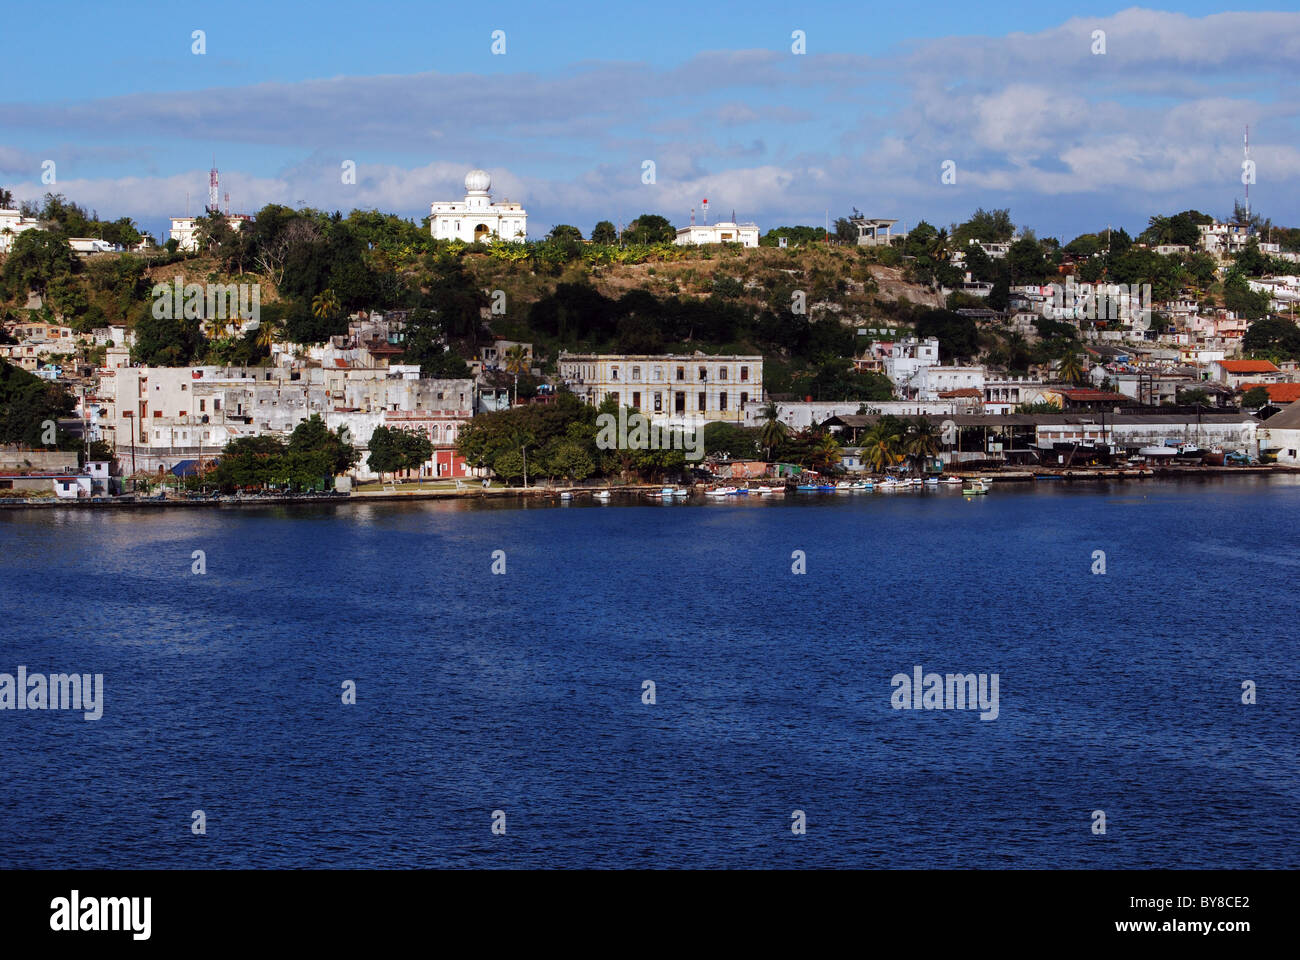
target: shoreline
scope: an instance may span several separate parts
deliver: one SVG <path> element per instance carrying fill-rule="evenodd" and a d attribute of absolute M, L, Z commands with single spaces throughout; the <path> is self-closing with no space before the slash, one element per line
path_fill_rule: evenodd
<path fill-rule="evenodd" d="M 525 500 L 556 500 L 562 492 L 582 496 L 602 491 L 618 494 L 639 495 L 661 489 L 664 483 L 592 486 L 519 487 L 479 488 L 464 490 L 431 490 L 354 492 L 349 494 L 288 495 L 277 497 L 252 497 L 229 499 L 127 498 L 0 500 L 0 510 L 96 509 L 261 508 L 291 505 L 351 505 L 436 500 L 480 500 L 509 498 Z M 1030 484 L 1055 481 L 1076 482 L 1165 480 L 1233 476 L 1300 475 L 1300 466 L 1274 465 L 1243 466 L 1170 465 L 1140 469 L 1124 467 L 1081 468 L 1045 467 L 1034 470 L 944 472 L 963 479 L 987 479 L 1000 483 Z M 720 483 L 738 483 L 738 480 L 721 480 Z M 758 479 L 751 482 L 771 482 Z"/>

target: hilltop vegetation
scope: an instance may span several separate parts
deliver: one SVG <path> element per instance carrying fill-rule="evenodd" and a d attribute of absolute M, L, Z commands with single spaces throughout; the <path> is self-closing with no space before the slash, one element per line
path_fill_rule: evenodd
<path fill-rule="evenodd" d="M 1123 229 L 1079 236 L 1067 244 L 1016 231 L 1007 210 L 978 211 L 966 222 L 941 229 L 922 221 L 894 246 L 875 248 L 827 244 L 817 227 L 781 227 L 766 234 L 756 250 L 734 245 L 679 247 L 665 218 L 643 213 L 619 235 L 608 220 L 597 224 L 589 243 L 574 226 L 561 225 L 536 243 L 434 241 L 424 226 L 376 210 L 342 214 L 270 204 L 237 231 L 220 214 L 198 218 L 199 254 L 177 254 L 172 241 L 155 254 L 75 258 L 62 241 L 74 229 L 103 232 L 106 227 L 60 197 L 48 196 L 42 214 L 50 229 L 23 232 L 0 270 L 0 312 L 18 318 L 31 290 L 45 297 L 45 316 L 59 316 L 81 331 L 121 322 L 137 331 L 136 361 L 157 364 L 266 362 L 273 341 L 316 343 L 346 331 L 347 315 L 358 310 L 409 310 L 404 357 L 432 375 L 461 376 L 484 342 L 492 338 L 528 341 L 550 371 L 559 351 L 762 353 L 767 390 L 830 399 L 882 399 L 891 391 L 883 377 L 854 373 L 851 360 L 867 344 L 857 328 L 887 328 L 939 337 L 946 358 L 985 358 L 1018 371 L 1076 350 L 1077 331 L 1065 324 L 1042 323 L 1029 339 L 998 324 L 979 324 L 952 312 L 959 306 L 1005 307 L 1011 285 L 1049 281 L 1068 271 L 1084 281 L 1151 284 L 1157 301 L 1189 288 L 1204 304 L 1222 303 L 1251 319 L 1265 316 L 1268 298 L 1250 291 L 1245 280 L 1279 268 L 1252 243 L 1221 280 L 1210 256 L 1194 252 L 1163 256 L 1137 246 Z M 151 289 L 180 276 L 182 283 L 258 283 L 261 327 L 241 334 L 202 330 L 199 320 L 153 317 Z M 1208 217 L 1190 211 L 1153 219 L 1139 239 L 1149 243 L 1184 243 Z M 993 286 L 987 301 L 956 293 L 944 300 L 940 287 L 958 288 L 966 273 Z M 974 241 L 1010 244 L 1005 258 L 992 259 Z M 836 223 L 836 236 L 848 240 L 851 227 L 844 218 Z M 525 376 L 520 388 L 526 397 L 536 384 Z M 956 250 L 966 257 L 960 268 L 950 261 Z"/>

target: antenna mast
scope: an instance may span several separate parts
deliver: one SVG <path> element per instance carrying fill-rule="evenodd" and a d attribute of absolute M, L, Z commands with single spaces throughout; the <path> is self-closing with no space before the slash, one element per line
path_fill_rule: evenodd
<path fill-rule="evenodd" d="M 1250 210 L 1249 187 L 1251 178 L 1249 174 L 1250 168 L 1249 164 L 1250 160 L 1249 155 L 1249 128 L 1246 124 L 1243 142 L 1245 165 L 1247 173 L 1245 185 L 1245 197 L 1246 219 L 1247 226 L 1249 226 L 1251 217 Z"/>

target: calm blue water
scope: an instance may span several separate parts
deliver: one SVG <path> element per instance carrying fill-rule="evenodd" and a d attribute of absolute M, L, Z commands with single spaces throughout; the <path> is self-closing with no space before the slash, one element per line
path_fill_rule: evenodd
<path fill-rule="evenodd" d="M 0 513 L 1 671 L 104 673 L 106 712 L 98 723 L 66 712 L 0 711 L 0 865 L 12 867 L 562 866 L 723 867 L 1294 867 L 1300 859 L 1296 626 L 1300 556 L 1300 483 L 1236 478 L 1215 482 L 1007 486 L 972 501 L 953 493 L 800 495 L 785 501 L 662 506 L 408 504 L 259 510 Z M 926 671 L 1000 674 L 1000 717 L 984 723 L 974 711 L 894 711 L 889 679 L 919 663 Z M 1240 704 L 1244 679 L 1258 683 L 1258 705 Z M 358 704 L 340 704 L 342 681 L 357 682 Z M 191 551 L 206 551 L 207 575 L 191 574 Z M 190 834 L 193 810 L 206 812 L 207 836 Z M 491 575 L 492 551 L 506 550 L 507 574 Z M 492 810 L 506 811 L 506 835 L 491 835 Z M 791 574 L 792 550 L 806 552 L 807 575 Z M 793 810 L 806 811 L 807 835 L 791 834 Z M 1090 832 L 1095 809 L 1107 813 L 1106 836 Z M 1089 572 L 1096 549 L 1107 553 L 1107 574 Z M 640 702 L 645 679 L 656 682 L 657 704 Z"/>

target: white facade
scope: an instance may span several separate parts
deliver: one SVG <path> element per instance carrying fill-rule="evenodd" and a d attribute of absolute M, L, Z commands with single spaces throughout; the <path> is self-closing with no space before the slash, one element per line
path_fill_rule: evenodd
<path fill-rule="evenodd" d="M 654 421 L 742 421 L 745 405 L 762 398 L 762 356 L 653 355 L 572 355 L 562 353 L 558 359 L 558 374 L 572 391 L 587 403 L 597 407 L 609 397 L 621 405 L 638 410 Z"/>
<path fill-rule="evenodd" d="M 890 354 L 883 362 L 885 375 L 894 383 L 897 390 L 902 393 L 910 382 L 922 368 L 939 365 L 939 340 L 933 337 L 922 340 L 912 337 L 905 337 L 893 343 L 890 348 Z"/>
<path fill-rule="evenodd" d="M 23 217 L 19 210 L 0 209 L 0 252 L 5 253 L 10 252 L 14 240 L 18 234 L 30 229 L 36 229 L 40 227 L 40 221 L 35 218 Z"/>
<path fill-rule="evenodd" d="M 722 243 L 739 243 L 745 247 L 757 247 L 759 243 L 759 228 L 753 223 L 720 222 L 713 224 L 696 224 L 676 229 L 675 245 L 692 245 Z"/>
<path fill-rule="evenodd" d="M 431 235 L 436 239 L 458 239 L 468 243 L 487 242 L 495 238 L 507 241 L 524 241 L 526 237 L 526 212 L 520 204 L 507 201 L 493 203 L 490 196 L 491 178 L 486 171 L 475 169 L 466 174 L 464 184 L 467 192 L 463 201 L 436 201 L 431 204 L 430 223 Z"/>

